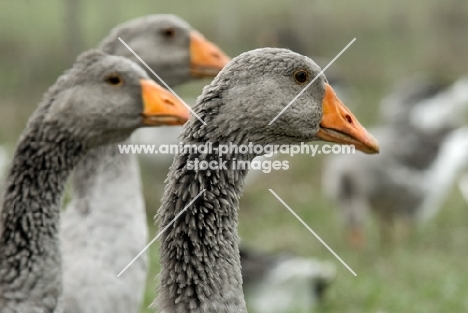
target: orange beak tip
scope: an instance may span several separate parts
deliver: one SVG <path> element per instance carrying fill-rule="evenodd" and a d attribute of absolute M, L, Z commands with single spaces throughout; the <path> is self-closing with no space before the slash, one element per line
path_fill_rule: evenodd
<path fill-rule="evenodd" d="M 365 147 L 369 148 L 367 149 L 369 150 L 365 153 L 374 154 L 378 154 L 380 151 L 380 146 L 376 138 L 369 133 L 368 134 L 369 139 L 364 142 Z"/>
<path fill-rule="evenodd" d="M 330 85 L 326 84 L 326 90 L 322 106 L 323 115 L 320 125 L 320 129 L 317 135 L 317 137 L 323 140 L 336 143 L 354 145 L 356 149 L 369 154 L 373 154 L 378 153 L 380 149 L 377 141 L 359 122 L 352 113 L 338 98 Z"/>
<path fill-rule="evenodd" d="M 146 126 L 177 125 L 182 125 L 190 118 L 190 111 L 183 102 L 170 92 L 157 84 L 153 80 L 140 80 L 143 104 L 143 110 L 142 115 L 143 119 L 142 123 Z"/>

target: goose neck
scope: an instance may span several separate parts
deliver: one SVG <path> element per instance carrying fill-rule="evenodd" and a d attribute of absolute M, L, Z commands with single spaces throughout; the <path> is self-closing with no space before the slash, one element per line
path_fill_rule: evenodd
<path fill-rule="evenodd" d="M 0 303 L 2 294 L 12 296 L 9 301 L 34 301 L 35 297 L 42 299 L 51 295 L 58 295 L 60 288 L 60 257 L 58 241 L 60 202 L 66 180 L 69 174 L 83 153 L 84 147 L 82 143 L 71 140 L 65 132 L 55 132 L 55 137 L 44 133 L 43 129 L 32 128 L 24 133 L 16 150 L 15 155 L 6 180 L 3 198 L 0 225 Z M 55 306 L 56 297 L 52 296 L 49 300 L 40 300 Z M 16 299 L 16 297 L 28 297 L 29 300 Z"/>
<path fill-rule="evenodd" d="M 231 154 L 220 157 L 217 153 L 205 154 L 191 154 L 177 155 L 169 173 L 169 178 L 158 216 L 160 230 L 168 226 L 181 211 L 185 210 L 161 236 L 161 281 L 158 306 L 165 312 L 175 312 L 238 313 L 247 312 L 243 296 L 241 271 L 238 244 L 239 240 L 237 230 L 239 201 L 248 169 L 232 169 L 232 163 L 236 160 L 251 160 L 251 156 Z M 190 161 L 198 160 L 224 162 L 227 169 L 190 169 Z"/>

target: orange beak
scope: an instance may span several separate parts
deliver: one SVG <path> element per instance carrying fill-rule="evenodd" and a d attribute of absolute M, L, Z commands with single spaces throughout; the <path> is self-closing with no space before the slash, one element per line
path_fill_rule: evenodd
<path fill-rule="evenodd" d="M 183 125 L 189 118 L 190 112 L 184 103 L 167 90 L 155 83 L 154 81 L 142 79 L 140 82 L 141 86 L 144 110 L 142 114 L 143 118 L 143 125 L 148 126 L 175 125 Z"/>
<path fill-rule="evenodd" d="M 217 46 L 204 38 L 201 34 L 196 31 L 191 31 L 190 36 L 190 72 L 193 77 L 215 77 L 219 72 L 231 59 Z"/>
<path fill-rule="evenodd" d="M 322 104 L 323 114 L 318 134 L 317 132 L 317 137 L 325 141 L 334 142 L 344 144 L 354 145 L 356 149 L 369 154 L 374 154 L 379 152 L 379 145 L 377 141 L 359 122 L 345 105 L 339 99 L 330 85 L 326 83 L 326 90 L 324 99 Z"/>

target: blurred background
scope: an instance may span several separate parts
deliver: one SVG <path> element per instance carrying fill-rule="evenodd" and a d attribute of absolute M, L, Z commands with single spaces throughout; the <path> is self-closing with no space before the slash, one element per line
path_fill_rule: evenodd
<path fill-rule="evenodd" d="M 468 1 L 452 0 L 373 1 L 367 0 L 254 0 L 200 0 L 193 2 L 179 0 L 167 1 L 143 0 L 133 2 L 120 0 L 1 0 L 0 5 L 0 144 L 10 153 L 29 116 L 45 91 L 82 51 L 94 47 L 117 24 L 139 16 L 155 13 L 172 13 L 180 16 L 233 57 L 247 50 L 268 46 L 286 47 L 312 57 L 323 68 L 353 37 L 358 39 L 328 70 L 346 86 L 343 100 L 365 127 L 380 123 L 379 102 L 395 85 L 416 74 L 423 73 L 449 84 L 468 72 Z M 241 203 L 239 232 L 244 245 L 267 252 L 287 252 L 306 257 L 311 256 L 334 263 L 337 269 L 336 277 L 316 312 L 468 312 L 468 272 L 466 266 L 468 259 L 468 209 L 457 188 L 452 188 L 438 215 L 415 230 L 407 239 L 387 248 L 380 245 L 378 225 L 373 218 L 366 219 L 366 245 L 358 250 L 351 248 L 347 241 L 342 221 L 335 205 L 322 194 L 321 180 L 324 157 L 296 156 L 289 158 L 280 154 L 280 160 L 287 159 L 290 163 L 289 171 L 273 171 L 268 174 L 257 171 L 245 191 Z M 148 212 L 148 222 L 152 235 L 156 233 L 152 220 L 159 204 L 169 163 L 165 158 L 157 167 L 144 163 L 143 175 Z M 358 273 L 356 278 L 344 267 L 267 191 L 271 188 Z M 154 277 L 158 272 L 157 243 L 150 248 L 151 265 L 145 303 L 150 303 L 154 296 Z M 179 88 L 175 91 L 189 103 L 193 103 L 207 81 L 199 81 Z"/>

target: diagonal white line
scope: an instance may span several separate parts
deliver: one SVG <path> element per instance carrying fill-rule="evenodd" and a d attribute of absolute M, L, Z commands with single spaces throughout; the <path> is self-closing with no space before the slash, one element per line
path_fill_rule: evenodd
<path fill-rule="evenodd" d="M 282 111 L 278 113 L 276 117 L 271 120 L 268 125 L 269 126 L 270 125 L 278 118 L 296 101 L 310 86 L 318 77 L 324 73 L 326 69 L 334 63 L 338 57 L 339 57 L 348 49 L 351 44 L 353 44 L 356 39 L 357 38 L 355 38 L 351 40 L 351 41 L 347 46 L 342 49 L 340 53 L 330 62 L 328 64 L 325 68 L 322 69 L 320 73 L 316 75 L 314 79 L 304 88 L 300 91 L 300 93 L 293 98 L 288 105 L 281 110 Z"/>
<path fill-rule="evenodd" d="M 304 222 L 287 204 L 271 189 L 268 190 L 288 209 L 305 227 L 323 244 L 340 262 L 355 276 L 357 276 L 357 274 L 339 257 L 322 239 Z"/>
<path fill-rule="evenodd" d="M 192 108 L 183 101 L 166 83 L 162 80 L 160 76 L 155 73 L 146 63 L 141 57 L 137 55 L 135 51 L 123 40 L 119 37 L 118 38 L 127 49 L 131 52 L 154 76 L 158 78 L 161 83 L 179 99 L 190 111 L 197 119 L 205 125 L 207 125 L 192 109 Z"/>
<path fill-rule="evenodd" d="M 204 188 L 195 198 L 193 198 L 187 206 L 175 216 L 173 220 L 161 230 L 153 240 L 145 246 L 143 250 L 139 253 L 138 252 L 137 256 L 116 276 L 119 277 L 137 260 L 154 242 L 172 225 L 194 202 L 197 199 L 205 192 Z"/>

